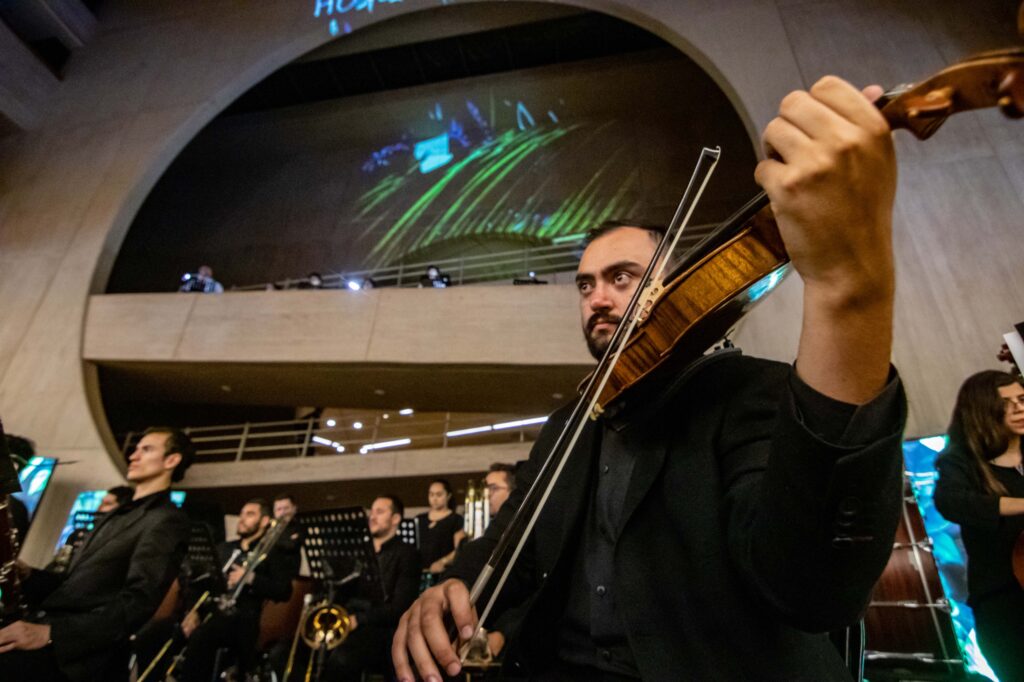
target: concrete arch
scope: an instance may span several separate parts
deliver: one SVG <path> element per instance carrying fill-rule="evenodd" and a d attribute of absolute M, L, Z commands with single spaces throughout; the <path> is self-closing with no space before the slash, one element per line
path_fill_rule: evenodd
<path fill-rule="evenodd" d="M 89 294 L 100 294 L 104 292 L 115 257 L 141 205 L 174 160 L 197 134 L 240 95 L 275 71 L 314 49 L 377 25 L 416 15 L 438 14 L 455 10 L 458 6 L 437 6 L 437 2 L 408 0 L 408 5 L 377 5 L 382 13 L 369 15 L 367 20 L 353 26 L 351 34 L 335 37 L 325 30 L 326 22 L 314 22 L 309 30 L 298 32 L 273 49 L 256 55 L 255 60 L 242 66 L 236 75 L 213 92 L 201 93 L 205 101 L 184 117 L 166 136 L 161 147 L 125 194 L 118 211 L 108 229 L 90 281 Z M 706 52 L 696 45 L 693 39 L 672 28 L 668 23 L 630 3 L 601 0 L 572 0 L 568 2 L 548 2 L 603 13 L 647 30 L 674 47 L 698 64 L 727 96 L 746 129 L 756 153 L 759 149 L 753 119 L 738 92 Z M 92 418 L 108 450 L 113 453 L 119 452 L 106 423 L 95 367 L 83 362 L 82 367 L 84 385 Z M 471 0 L 459 6 L 493 4 L 496 0 Z M 700 3 L 692 2 L 693 9 Z"/>
<path fill-rule="evenodd" d="M 325 22 L 313 19 L 309 0 L 167 2 L 160 0 L 122 0 L 105 3 L 100 34 L 74 57 L 50 107 L 50 117 L 38 130 L 0 139 L 0 411 L 7 430 L 36 438 L 42 452 L 80 463 L 59 468 L 25 550 L 29 562 L 48 559 L 56 530 L 77 490 L 111 485 L 120 475 L 89 402 L 98 398 L 82 360 L 82 335 L 89 292 L 99 289 L 129 222 L 147 192 L 186 141 L 242 90 L 280 65 L 331 39 Z M 967 148 L 939 139 L 927 146 L 902 145 L 897 254 L 903 274 L 899 287 L 896 359 L 911 390 L 912 430 L 921 434 L 941 430 L 960 379 L 975 370 L 998 364 L 992 358 L 1000 333 L 1020 321 L 1024 294 L 1007 285 L 1019 268 L 1019 216 L 1024 214 L 1024 152 L 1019 129 L 986 115 L 961 117 L 949 126 L 972 143 Z M 1015 16 L 1003 16 L 1001 2 L 874 3 L 788 2 L 781 0 L 570 0 L 567 4 L 609 14 L 652 31 L 696 60 L 727 94 L 754 139 L 787 91 L 808 85 L 804 79 L 830 70 L 863 82 L 881 75 L 895 82 L 913 80 L 961 55 L 1017 43 Z M 792 339 L 770 341 L 778 327 L 798 329 L 799 291 L 771 298 L 753 317 L 747 351 L 782 358 L 791 352 Z M 353 31 L 398 16 L 442 6 L 442 0 L 402 0 L 376 4 L 374 12 L 354 11 Z M 974 290 L 986 292 L 986 306 L 971 304 Z"/>

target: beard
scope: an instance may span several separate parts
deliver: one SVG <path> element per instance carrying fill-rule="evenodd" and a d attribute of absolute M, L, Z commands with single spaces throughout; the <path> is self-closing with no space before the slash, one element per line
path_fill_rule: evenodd
<path fill-rule="evenodd" d="M 588 319 L 584 329 L 584 335 L 588 350 L 595 360 L 600 361 L 608 347 L 615 330 L 610 331 L 596 336 L 593 332 L 594 327 L 601 323 L 609 323 L 617 326 L 621 319 L 621 317 L 599 313 L 596 313 Z"/>

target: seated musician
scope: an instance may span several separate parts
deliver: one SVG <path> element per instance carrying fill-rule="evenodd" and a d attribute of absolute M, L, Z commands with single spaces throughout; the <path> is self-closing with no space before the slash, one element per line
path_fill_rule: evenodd
<path fill-rule="evenodd" d="M 294 496 L 286 492 L 275 495 L 273 499 L 273 518 L 279 522 L 289 524 L 280 541 L 282 547 L 300 553 L 304 537 L 304 533 L 302 527 L 295 519 L 298 509 Z"/>
<path fill-rule="evenodd" d="M 416 598 L 420 579 L 420 560 L 417 550 L 413 546 L 403 542 L 397 533 L 403 517 L 404 505 L 396 495 L 377 496 L 372 505 L 368 517 L 368 525 L 376 554 L 383 595 L 365 593 L 365 583 L 360 582 L 355 595 L 343 604 L 351 614 L 350 633 L 344 643 L 332 651 L 324 670 L 323 679 L 333 682 L 359 681 L 363 670 L 378 671 L 389 668 L 388 655 L 393 634 L 400 617 Z"/>
<path fill-rule="evenodd" d="M 147 621 L 156 610 L 177 573 L 187 549 L 189 526 L 187 516 L 169 500 L 170 483 L 180 481 L 195 455 L 189 438 L 174 428 L 155 427 L 148 429 L 128 459 L 127 478 L 136 486 L 132 500 L 104 516 L 86 539 L 66 573 L 31 571 L 24 584 L 27 599 L 33 607 L 29 617 L 0 630 L 0 676 L 5 682 L 65 680 L 128 680 L 129 637 Z"/>
<path fill-rule="evenodd" d="M 585 427 L 525 544 L 510 583 L 524 595 L 514 629 L 509 630 L 502 673 L 513 678 L 548 680 L 850 680 L 846 666 L 824 633 L 857 620 L 891 554 L 901 503 L 901 439 L 905 405 L 900 383 L 890 365 L 894 279 L 891 231 L 896 169 L 890 129 L 870 100 L 841 79 L 830 77 L 786 98 L 764 134 L 765 157 L 754 176 L 767 192 L 793 267 L 803 281 L 803 323 L 795 366 L 753 358 L 732 349 L 704 356 L 682 371 L 655 374 Z M 625 221 L 593 233 L 581 257 L 576 277 L 584 338 L 595 359 L 603 356 L 656 249 L 659 230 Z M 444 627 L 449 612 L 462 639 L 472 635 L 477 624 L 468 589 L 483 565 L 456 558 L 452 578 L 424 592 L 399 623 L 392 650 L 398 680 L 429 679 L 458 674 L 463 667 Z M 528 460 L 517 473 L 519 486 L 483 535 L 493 548 L 569 417 L 569 407 L 549 418 Z"/>
<path fill-rule="evenodd" d="M 231 608 L 223 608 L 213 600 L 197 612 L 190 613 L 182 623 L 182 631 L 188 640 L 179 680 L 183 682 L 205 682 L 213 677 L 219 648 L 231 653 L 240 673 L 252 671 L 256 662 L 260 616 L 265 600 L 286 601 L 291 597 L 292 581 L 299 571 L 299 556 L 296 548 L 275 545 L 255 570 L 246 574 L 243 565 L 248 552 L 254 549 L 271 525 L 272 511 L 266 500 L 257 498 L 245 503 L 240 511 L 237 527 L 238 539 L 218 545 L 221 564 L 225 569 L 227 593 L 232 593 L 243 578 L 247 583 L 242 589 L 237 600 Z M 222 658 L 222 667 L 228 662 Z"/>

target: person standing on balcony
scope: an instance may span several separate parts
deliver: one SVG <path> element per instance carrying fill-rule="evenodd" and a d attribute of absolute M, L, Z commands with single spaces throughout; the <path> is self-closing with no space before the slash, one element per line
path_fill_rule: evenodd
<path fill-rule="evenodd" d="M 188 273 L 182 277 L 183 282 L 179 289 L 181 292 L 204 293 L 223 293 L 224 289 L 221 283 L 214 279 L 212 268 L 207 265 L 201 265 L 196 274 Z"/>

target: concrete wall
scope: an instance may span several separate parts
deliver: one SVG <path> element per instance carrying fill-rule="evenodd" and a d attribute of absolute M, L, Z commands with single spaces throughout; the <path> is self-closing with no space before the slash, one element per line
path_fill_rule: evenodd
<path fill-rule="evenodd" d="M 75 55 L 45 117 L 35 131 L 0 140 L 0 410 L 8 430 L 35 438 L 43 452 L 80 463 L 61 467 L 25 550 L 29 561 L 45 560 L 71 497 L 79 488 L 106 486 L 120 473 L 105 449 L 94 388 L 81 359 L 82 328 L 90 293 L 100 290 L 132 216 L 162 171 L 191 137 L 233 98 L 279 66 L 330 40 L 327 17 L 312 17 L 313 2 L 290 0 L 260 2 L 123 0 L 104 4 L 97 38 Z M 897 216 L 900 281 L 897 362 L 902 366 L 913 400 L 913 431 L 941 430 L 958 382 L 969 372 L 993 365 L 1000 333 L 1022 317 L 1024 294 L 1018 286 L 1021 217 L 1024 213 L 1024 135 L 991 112 L 956 118 L 939 138 L 926 145 L 900 140 L 902 182 Z M 892 3 L 884 0 L 582 0 L 573 4 L 610 13 L 656 32 L 703 64 L 729 95 L 754 137 L 788 90 L 809 85 L 821 74 L 835 72 L 861 83 L 912 81 L 971 51 L 1016 42 L 1014 3 L 943 0 Z M 793 284 L 750 319 L 740 337 L 751 351 L 778 357 L 792 357 L 799 310 L 799 287 Z M 373 3 L 373 11 L 353 11 L 341 18 L 353 30 L 400 14 L 439 7 L 439 0 L 407 0 L 396 3 Z"/>

